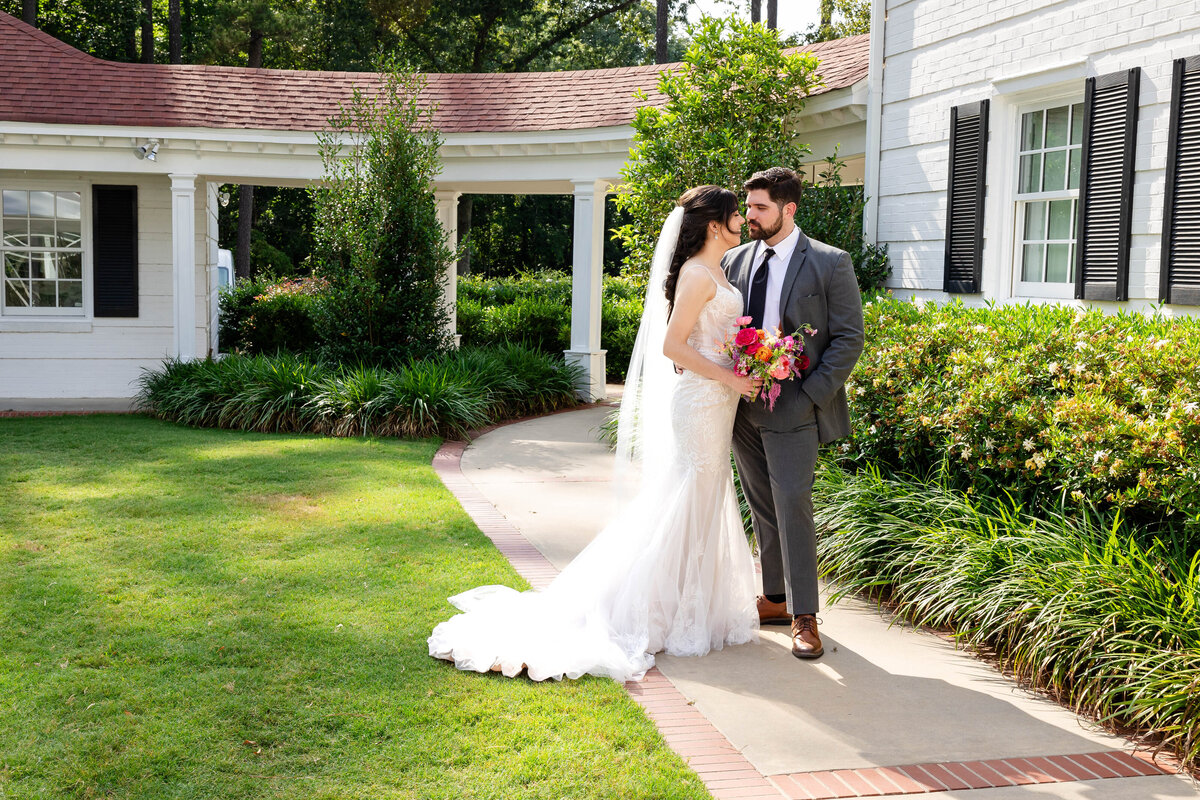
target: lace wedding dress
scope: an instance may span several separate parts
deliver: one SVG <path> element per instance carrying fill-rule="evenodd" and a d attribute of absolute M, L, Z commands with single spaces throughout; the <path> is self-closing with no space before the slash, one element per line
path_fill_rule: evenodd
<path fill-rule="evenodd" d="M 642 477 L 640 491 L 545 590 L 520 593 L 508 587 L 484 586 L 449 598 L 463 612 L 436 627 L 428 640 L 430 656 L 453 661 L 459 669 L 483 672 L 496 669 L 511 677 L 525 669 L 532 680 L 576 678 L 588 672 L 620 681 L 639 680 L 654 663 L 654 654 L 661 651 L 680 656 L 700 656 L 714 649 L 751 641 L 758 627 L 753 561 L 738 512 L 729 458 L 732 427 L 739 397 L 733 389 L 689 371 L 669 378 L 670 453 L 658 453 L 657 464 L 670 465 Z M 717 351 L 744 308 L 737 289 L 719 284 L 714 297 L 703 307 L 687 342 L 711 360 L 726 366 L 731 362 Z"/>

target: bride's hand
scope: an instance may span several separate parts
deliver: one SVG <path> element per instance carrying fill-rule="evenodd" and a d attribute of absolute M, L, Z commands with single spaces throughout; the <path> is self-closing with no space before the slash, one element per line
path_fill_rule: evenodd
<path fill-rule="evenodd" d="M 757 396 L 762 384 L 762 379 L 757 377 L 743 376 L 730 372 L 731 378 L 727 383 L 743 397 L 747 399 L 752 399 Z"/>

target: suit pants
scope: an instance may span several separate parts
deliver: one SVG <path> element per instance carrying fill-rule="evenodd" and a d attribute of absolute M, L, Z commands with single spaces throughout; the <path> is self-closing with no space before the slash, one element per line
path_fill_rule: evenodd
<path fill-rule="evenodd" d="M 786 594 L 789 614 L 816 614 L 819 606 L 817 575 L 816 534 L 813 513 L 812 493 L 818 446 L 818 430 L 813 410 L 800 419 L 797 427 L 786 430 L 771 429 L 771 412 L 764 409 L 742 406 L 738 411 L 733 430 L 733 449 L 742 487 L 749 504 L 761 559 L 764 595 Z"/>

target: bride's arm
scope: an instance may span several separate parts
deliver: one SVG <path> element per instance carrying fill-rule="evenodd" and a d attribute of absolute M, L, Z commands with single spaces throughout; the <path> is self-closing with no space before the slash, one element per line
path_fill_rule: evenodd
<path fill-rule="evenodd" d="M 710 379 L 724 383 L 742 394 L 750 394 L 756 383 L 749 378 L 738 375 L 729 369 L 711 361 L 686 342 L 703 307 L 715 295 L 716 287 L 712 279 L 701 268 L 683 271 L 678 280 L 674 305 L 665 335 L 663 346 L 663 354 L 680 367 Z"/>

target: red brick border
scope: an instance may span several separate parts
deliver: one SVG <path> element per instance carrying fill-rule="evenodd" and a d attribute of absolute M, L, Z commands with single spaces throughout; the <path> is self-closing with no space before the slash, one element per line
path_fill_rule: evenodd
<path fill-rule="evenodd" d="M 899 796 L 969 789 L 1169 774 L 1177 772 L 1177 764 L 1149 753 L 1113 751 L 1028 758 L 1011 758 L 964 762 L 933 762 L 924 764 L 806 772 L 765 776 L 655 667 L 639 682 L 625 683 L 625 689 L 655 723 L 666 742 L 691 766 L 717 800 L 832 800 L 836 798 Z M 505 518 L 461 472 L 461 457 L 468 443 L 448 440 L 435 454 L 432 465 L 439 477 L 486 536 L 534 588 L 545 588 L 559 571 Z M 504 425 L 496 425 L 475 434 L 491 431 Z"/>
<path fill-rule="evenodd" d="M 1155 762 L 1150 756 L 1119 751 L 1105 751 L 1093 753 L 1026 758 L 1010 758 L 968 762 L 938 763 L 798 773 L 771 776 L 770 780 L 789 800 L 832 800 L 836 798 L 877 797 L 1035 784 L 1171 774 L 1175 771 Z"/>

